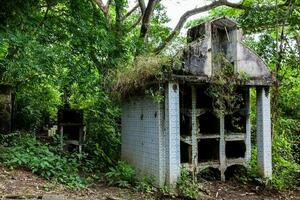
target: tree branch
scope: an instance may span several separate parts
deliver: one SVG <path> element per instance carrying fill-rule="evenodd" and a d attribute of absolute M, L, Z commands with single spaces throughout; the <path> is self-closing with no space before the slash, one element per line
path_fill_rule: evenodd
<path fill-rule="evenodd" d="M 142 16 L 143 18 L 142 14 L 133 25 L 132 23 L 132 25 L 127 31 L 127 32 L 131 32 L 142 20 Z"/>
<path fill-rule="evenodd" d="M 102 0 L 95 0 L 96 3 L 104 14 L 106 15 L 108 11 L 108 9 L 106 5 L 104 4 Z"/>
<path fill-rule="evenodd" d="M 232 8 L 245 10 L 250 9 L 271 9 L 275 7 L 273 6 L 268 6 L 268 5 L 257 7 L 243 5 L 243 2 L 239 3 L 240 4 L 228 2 L 227 0 L 216 0 L 210 4 L 205 6 L 193 9 L 188 11 L 183 14 L 175 27 L 168 37 L 155 49 L 155 53 L 160 53 L 169 43 L 174 37 L 178 35 L 183 26 L 189 17 L 203 12 L 208 11 L 214 8 L 222 6 L 227 6 Z M 291 2 L 287 1 L 284 3 L 277 6 L 281 8 L 290 5 Z"/>
<path fill-rule="evenodd" d="M 143 14 L 141 30 L 140 31 L 140 38 L 143 38 L 145 42 L 145 40 L 146 40 L 150 25 L 150 21 L 153 14 L 154 9 L 156 4 L 158 1 L 159 0 L 149 0 L 146 8 Z"/>
<path fill-rule="evenodd" d="M 123 16 L 122 20 L 123 21 L 128 17 L 135 11 L 136 11 L 137 8 L 139 8 L 139 4 L 137 3 L 128 13 L 127 12 L 125 16 L 124 14 L 124 18 Z"/>
<path fill-rule="evenodd" d="M 100 9 L 103 13 L 105 17 L 106 21 L 106 25 L 107 29 L 111 29 L 111 16 L 109 14 L 109 8 L 112 2 L 112 0 L 108 0 L 106 6 L 102 0 L 91 0 L 94 1 L 96 4 Z"/>
<path fill-rule="evenodd" d="M 112 2 L 112 0 L 108 0 L 106 5 L 107 9 L 107 12 L 109 12 L 109 9 Z"/>
<path fill-rule="evenodd" d="M 155 49 L 155 53 L 160 53 L 169 43 L 174 37 L 178 35 L 183 26 L 189 17 L 203 12 L 208 11 L 212 9 L 217 7 L 226 5 L 227 6 L 234 8 L 242 9 L 243 5 L 239 4 L 236 4 L 228 2 L 225 0 L 217 0 L 208 5 L 190 10 L 184 13 L 181 17 L 177 24 L 171 33 L 165 40 L 162 44 L 161 44 Z"/>
<path fill-rule="evenodd" d="M 143 15 L 145 12 L 146 8 L 144 0 L 138 0 L 139 5 L 142 13 Z M 152 0 L 150 0 L 150 1 L 151 1 Z"/>

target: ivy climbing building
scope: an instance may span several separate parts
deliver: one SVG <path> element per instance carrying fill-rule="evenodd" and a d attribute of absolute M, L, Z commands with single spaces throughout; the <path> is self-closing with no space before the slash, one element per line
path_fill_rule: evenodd
<path fill-rule="evenodd" d="M 219 171 L 221 180 L 225 180 L 227 171 L 230 167 L 238 165 L 247 166 L 250 160 L 251 154 L 250 92 L 250 88 L 254 88 L 256 92 L 256 132 L 257 160 L 258 172 L 264 177 L 272 177 L 270 97 L 269 88 L 274 80 L 264 61 L 242 42 L 242 31 L 235 22 L 225 17 L 222 17 L 202 24 L 189 29 L 187 39 L 188 43 L 181 56 L 181 62 L 174 64 L 172 72 L 166 74 L 162 80 L 152 81 L 139 91 L 133 92 L 122 100 L 122 158 L 134 166 L 139 176 L 150 176 L 154 177 L 158 185 L 175 184 L 183 167 L 196 174 L 207 168 L 213 168 Z M 158 87 L 162 97 L 160 101 L 142 91 Z"/>

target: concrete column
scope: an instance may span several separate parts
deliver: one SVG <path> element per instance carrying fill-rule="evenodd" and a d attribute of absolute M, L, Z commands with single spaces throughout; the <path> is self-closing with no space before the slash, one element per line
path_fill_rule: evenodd
<path fill-rule="evenodd" d="M 195 86 L 192 86 L 192 121 L 192 162 L 194 170 L 192 171 L 195 173 L 197 169 L 198 161 L 198 145 L 197 138 L 198 130 L 197 119 L 196 102 L 197 101 L 196 90 Z"/>
<path fill-rule="evenodd" d="M 225 122 L 224 116 L 221 116 L 220 119 L 220 135 L 219 148 L 220 166 L 221 180 L 224 181 L 225 181 L 225 177 L 226 163 L 225 145 L 225 125 L 224 120 Z"/>
<path fill-rule="evenodd" d="M 272 160 L 271 151 L 272 147 L 271 130 L 271 123 L 270 104 L 270 100 L 269 87 L 257 87 L 256 89 L 257 97 L 256 95 L 257 100 L 256 109 L 257 115 L 257 123 L 256 121 L 257 127 L 257 160 L 258 172 L 264 177 L 272 178 Z"/>
<path fill-rule="evenodd" d="M 250 97 L 249 88 L 247 88 L 245 97 L 246 105 L 246 134 L 245 141 L 246 147 L 245 158 L 247 163 L 249 163 L 251 158 L 251 130 L 250 113 L 251 109 L 250 105 L 251 105 Z"/>
<path fill-rule="evenodd" d="M 165 129 L 166 137 L 166 184 L 171 185 L 175 185 L 180 174 L 180 119 L 179 96 L 179 85 L 174 82 L 169 82 L 166 88 L 165 95 L 165 125 L 166 131 Z"/>

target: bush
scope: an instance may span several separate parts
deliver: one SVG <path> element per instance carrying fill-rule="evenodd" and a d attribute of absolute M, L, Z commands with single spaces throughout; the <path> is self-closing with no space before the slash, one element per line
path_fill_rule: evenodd
<path fill-rule="evenodd" d="M 148 193 L 153 193 L 156 189 L 155 185 L 154 187 L 155 179 L 155 178 L 151 176 L 147 176 L 142 179 L 143 180 L 138 181 L 135 187 L 136 190 L 141 192 Z"/>
<path fill-rule="evenodd" d="M 27 134 L 13 134 L 12 137 L 6 138 L 1 141 L 7 146 L 0 149 L 0 162 L 6 166 L 14 168 L 17 167 L 22 167 L 31 171 L 36 174 L 41 176 L 46 179 L 51 180 L 57 181 L 67 185 L 71 187 L 84 187 L 85 183 L 84 179 L 79 176 L 79 160 L 78 155 L 65 156 L 57 154 L 50 150 L 49 146 L 40 142 L 31 135 Z"/>
<path fill-rule="evenodd" d="M 177 188 L 179 196 L 186 198 L 192 199 L 196 199 L 199 197 L 200 193 L 199 188 L 200 190 L 200 184 L 193 180 L 193 178 L 190 172 L 183 168 L 181 171 L 180 177 L 179 178 L 177 182 Z"/>
<path fill-rule="evenodd" d="M 128 188 L 134 181 L 135 172 L 134 168 L 125 162 L 123 161 L 119 161 L 116 165 L 115 167 L 111 167 L 109 171 L 109 172 L 106 173 L 106 177 L 109 185 L 112 185 L 120 187 Z"/>
<path fill-rule="evenodd" d="M 256 146 L 252 147 L 251 161 L 247 172 L 244 176 L 239 179 L 246 183 L 250 182 L 267 186 L 273 188 L 281 190 L 286 189 L 294 189 L 300 186 L 300 165 L 296 163 L 294 159 L 293 154 L 292 144 L 288 140 L 286 136 L 277 134 L 273 139 L 272 150 L 273 175 L 271 180 L 261 178 L 257 172 L 257 164 L 256 160 L 257 156 L 257 151 Z"/>
<path fill-rule="evenodd" d="M 300 165 L 296 163 L 294 157 L 293 158 L 294 152 L 292 146 L 292 145 L 284 134 L 280 135 L 278 134 L 274 136 L 273 143 L 273 150 L 272 154 L 273 162 L 273 176 L 272 183 L 276 188 L 281 189 L 294 189 L 300 186 Z"/>

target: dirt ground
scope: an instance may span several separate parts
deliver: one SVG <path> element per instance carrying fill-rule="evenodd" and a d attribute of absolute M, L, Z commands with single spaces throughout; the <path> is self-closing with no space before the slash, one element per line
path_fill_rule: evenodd
<path fill-rule="evenodd" d="M 90 186 L 86 189 L 76 190 L 71 190 L 59 184 L 49 183 L 49 181 L 43 179 L 26 171 L 18 169 L 11 170 L 0 166 L 0 199 L 44 199 L 44 197 L 51 195 L 60 195 L 64 197 L 63 199 L 77 199 L 106 200 L 136 200 L 149 199 L 153 200 L 160 199 L 172 199 L 170 198 L 155 194 L 152 195 L 135 192 L 128 189 L 122 189 L 114 187 L 109 187 L 103 184 L 95 184 Z M 204 183 L 202 199 L 206 199 L 243 200 L 265 200 L 278 199 L 282 200 L 287 199 L 295 199 L 300 200 L 300 191 L 289 192 L 289 191 L 282 192 L 266 190 L 257 186 L 246 186 L 232 182 L 227 182 L 213 181 Z M 51 197 L 47 199 L 55 199 Z"/>

